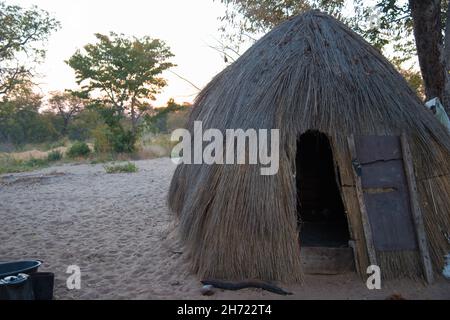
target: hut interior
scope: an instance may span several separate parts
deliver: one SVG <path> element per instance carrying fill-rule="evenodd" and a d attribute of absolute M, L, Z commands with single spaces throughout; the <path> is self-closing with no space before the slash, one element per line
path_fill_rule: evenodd
<path fill-rule="evenodd" d="M 343 203 L 339 189 L 332 151 L 330 143 L 326 135 L 317 131 L 308 131 L 301 135 L 297 143 L 296 166 L 297 172 L 296 176 L 297 194 L 297 211 L 300 235 L 300 247 L 347 247 L 350 239 L 347 220 Z"/>

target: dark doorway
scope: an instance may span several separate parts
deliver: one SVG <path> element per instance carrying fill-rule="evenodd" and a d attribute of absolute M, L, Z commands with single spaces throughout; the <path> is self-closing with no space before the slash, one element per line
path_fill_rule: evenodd
<path fill-rule="evenodd" d="M 349 235 L 348 226 L 344 208 L 337 182 L 331 146 L 327 136 L 317 131 L 308 131 L 301 136 L 297 142 L 297 150 L 296 161 L 297 173 L 296 177 L 297 191 L 297 207 L 300 235 L 300 247 L 348 247 Z"/>

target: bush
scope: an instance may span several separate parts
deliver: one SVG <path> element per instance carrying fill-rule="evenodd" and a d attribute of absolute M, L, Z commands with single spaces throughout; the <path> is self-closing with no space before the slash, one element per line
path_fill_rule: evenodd
<path fill-rule="evenodd" d="M 130 162 L 128 162 L 128 163 L 120 165 L 116 165 L 106 166 L 104 167 L 106 172 L 106 173 L 110 174 L 121 173 L 133 173 L 138 171 L 138 169 L 136 165 Z"/>
<path fill-rule="evenodd" d="M 11 173 L 16 172 L 20 172 L 29 170 L 29 168 L 25 168 L 23 165 L 23 161 L 19 160 L 16 159 L 8 155 L 0 155 L 0 174 Z"/>
<path fill-rule="evenodd" d="M 47 159 L 43 159 L 31 158 L 30 159 L 24 162 L 23 165 L 28 168 L 38 168 L 43 167 L 49 164 Z"/>
<path fill-rule="evenodd" d="M 91 132 L 95 140 L 95 151 L 98 153 L 107 153 L 111 152 L 118 153 L 131 153 L 135 151 L 135 146 L 137 137 L 134 133 L 129 130 L 125 130 L 120 126 L 110 127 L 106 126 L 100 126 Z"/>
<path fill-rule="evenodd" d="M 91 151 L 89 147 L 86 143 L 82 142 L 75 142 L 70 148 L 67 152 L 67 156 L 68 156 L 71 158 L 83 157 L 87 157 L 91 152 Z"/>
<path fill-rule="evenodd" d="M 75 141 L 85 141 L 92 138 L 91 133 L 96 128 L 104 124 L 99 114 L 96 110 L 84 109 L 81 113 L 77 115 L 74 119 L 69 125 L 67 129 L 67 135 L 70 140 Z"/>
<path fill-rule="evenodd" d="M 114 128 L 114 130 L 112 130 L 112 134 L 111 138 L 113 151 L 119 153 L 131 153 L 135 151 L 135 146 L 137 138 L 136 136 L 133 132 L 129 130 L 125 130 L 122 128 Z"/>
<path fill-rule="evenodd" d="M 63 156 L 61 152 L 57 150 L 51 151 L 53 152 L 48 153 L 47 160 L 51 162 L 58 161 L 60 161 L 61 160 Z"/>
<path fill-rule="evenodd" d="M 109 140 L 110 132 L 108 126 L 104 125 L 101 125 L 91 131 L 91 134 L 94 139 L 94 149 L 96 153 L 103 154 L 109 153 L 112 151 L 112 147 L 110 142 Z"/>
<path fill-rule="evenodd" d="M 49 163 L 47 159 L 43 159 L 31 158 L 28 160 L 19 160 L 7 155 L 0 155 L 0 174 L 20 172 L 23 172 L 37 169 L 48 166 Z"/>

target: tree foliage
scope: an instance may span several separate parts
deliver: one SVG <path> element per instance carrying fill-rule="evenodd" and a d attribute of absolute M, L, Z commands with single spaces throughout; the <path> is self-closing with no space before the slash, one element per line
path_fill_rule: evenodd
<path fill-rule="evenodd" d="M 62 122 L 62 130 L 61 134 L 66 135 L 69 125 L 75 116 L 79 114 L 84 108 L 86 101 L 79 97 L 68 92 L 53 92 L 49 100 L 49 106 L 51 110 L 61 118 Z"/>
<path fill-rule="evenodd" d="M 42 97 L 34 93 L 29 85 L 21 85 L 14 88 L 10 93 L 10 99 L 0 102 L 0 142 L 10 143 L 14 145 L 20 145 L 26 143 L 38 143 L 53 140 L 57 138 L 58 134 L 53 124 L 53 119 L 51 115 L 39 112 L 42 105 Z"/>
<path fill-rule="evenodd" d="M 25 9 L 19 6 L 13 5 L 8 5 L 4 2 L 0 0 L 0 95 L 4 95 L 13 89 L 16 85 L 28 80 L 34 75 L 34 71 L 33 67 L 36 62 L 40 62 L 45 56 L 45 50 L 42 42 L 46 41 L 51 33 L 59 28 L 59 22 L 52 18 L 48 12 L 41 10 L 34 6 L 29 9 Z"/>
<path fill-rule="evenodd" d="M 112 107 L 118 115 L 128 114 L 131 118 L 134 132 L 140 116 L 150 107 L 149 101 L 154 100 L 156 95 L 166 85 L 166 81 L 161 77 L 162 72 L 175 65 L 168 61 L 173 55 L 165 43 L 161 40 L 148 37 L 138 38 L 132 38 L 113 33 L 108 35 L 96 34 L 97 43 L 85 45 L 84 50 L 77 51 L 67 62 L 75 71 L 77 83 L 82 86 L 79 95 L 89 98 L 99 104 Z"/>
<path fill-rule="evenodd" d="M 179 112 L 183 112 L 189 109 L 189 107 L 185 105 L 181 105 L 177 103 L 172 99 L 167 102 L 167 106 L 162 108 L 156 108 L 152 110 L 152 112 L 146 114 L 145 119 L 147 130 L 151 132 L 156 133 L 162 132 L 166 133 L 169 129 L 168 124 L 168 119 L 171 114 L 174 114 Z"/>

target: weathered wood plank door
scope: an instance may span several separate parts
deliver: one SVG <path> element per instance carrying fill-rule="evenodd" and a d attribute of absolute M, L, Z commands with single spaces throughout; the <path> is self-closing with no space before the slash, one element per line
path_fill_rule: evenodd
<path fill-rule="evenodd" d="M 376 137 L 365 136 L 367 137 L 358 137 L 355 141 L 357 159 L 354 163 L 361 178 L 362 189 L 372 233 L 375 250 L 385 251 L 408 250 L 416 250 L 417 246 L 408 192 L 408 188 L 403 164 L 401 144 L 399 138 L 390 136 Z"/>
<path fill-rule="evenodd" d="M 420 210 L 417 205 L 416 194 L 411 194 L 415 190 L 410 186 L 415 183 L 414 176 L 412 172 L 412 164 L 404 162 L 404 149 L 408 150 L 407 141 L 397 136 L 361 136 L 349 138 L 349 148 L 352 155 L 352 161 L 364 228 L 370 261 L 373 264 L 377 264 L 376 251 L 390 251 L 419 250 L 424 260 L 424 272 L 429 278 L 429 258 Z"/>

